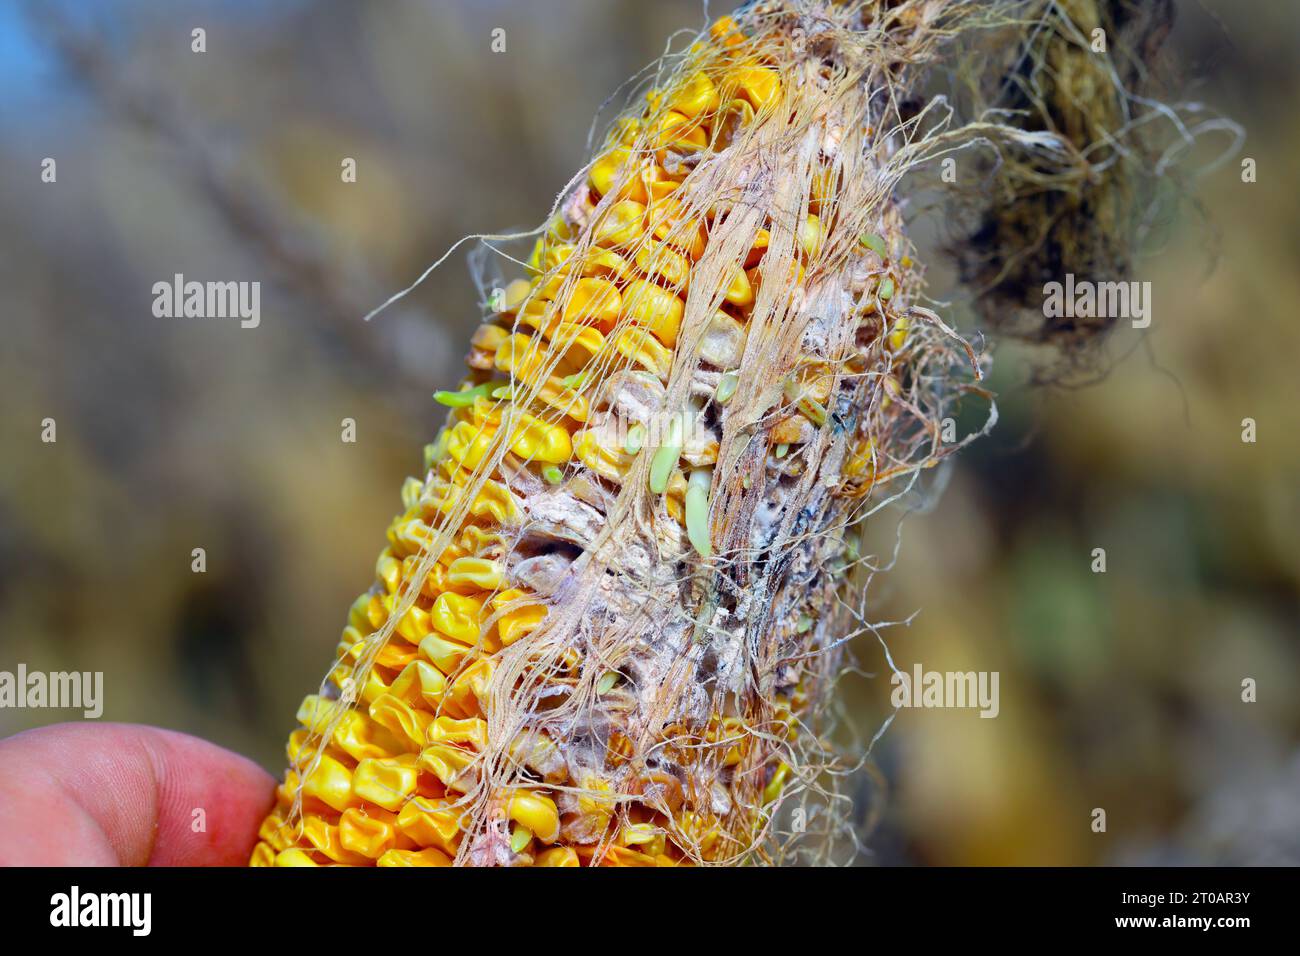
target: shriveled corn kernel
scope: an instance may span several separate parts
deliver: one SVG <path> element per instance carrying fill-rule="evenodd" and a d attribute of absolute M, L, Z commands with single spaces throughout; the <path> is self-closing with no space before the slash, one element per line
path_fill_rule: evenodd
<path fill-rule="evenodd" d="M 303 780 L 303 795 L 318 799 L 336 810 L 342 811 L 355 804 L 355 800 L 352 790 L 352 771 L 335 759 L 324 753 L 315 769 Z"/>
<path fill-rule="evenodd" d="M 396 819 L 396 826 L 403 835 L 422 846 L 436 848 L 450 854 L 456 854 L 461 831 L 462 811 L 452 807 L 452 801 L 440 798 L 416 797 L 404 804 Z"/>
<path fill-rule="evenodd" d="M 648 329 L 637 327 L 629 327 L 616 334 L 611 341 L 617 352 L 654 374 L 661 380 L 666 381 L 670 373 L 673 356 L 672 351 L 657 340 Z"/>
<path fill-rule="evenodd" d="M 520 279 L 514 279 L 505 286 L 502 302 L 504 311 L 512 311 L 518 308 L 526 299 L 532 287 L 528 280 Z M 497 328 L 492 325 L 485 328 Z"/>
<path fill-rule="evenodd" d="M 277 854 L 274 860 L 274 867 L 314 867 L 321 866 L 306 851 L 298 848 L 290 848 Z"/>
<path fill-rule="evenodd" d="M 417 710 L 389 691 L 376 698 L 369 706 L 369 714 L 374 722 L 387 729 L 407 747 L 419 747 L 423 745 L 428 726 L 432 720 L 431 715 L 422 710 Z"/>
<path fill-rule="evenodd" d="M 418 778 L 418 771 L 413 757 L 408 755 L 401 757 L 361 760 L 352 776 L 352 793 L 357 797 L 389 811 L 399 810 L 407 797 L 415 792 Z"/>
<path fill-rule="evenodd" d="M 339 836 L 342 847 L 348 851 L 375 860 L 394 847 L 399 837 L 395 824 L 395 817 L 382 811 L 351 808 L 342 814 L 339 824 Z"/>
<path fill-rule="evenodd" d="M 520 413 L 512 435 L 510 447 L 512 452 L 525 461 L 535 461 L 546 464 L 563 464 L 572 457 L 572 443 L 568 431 L 560 425 L 549 424 L 531 415 Z"/>
<path fill-rule="evenodd" d="M 444 674 L 424 660 L 412 660 L 402 671 L 390 687 L 390 694 L 414 704 L 417 698 L 424 701 L 426 706 L 435 707 L 446 691 L 446 678 Z"/>
<path fill-rule="evenodd" d="M 480 590 L 492 591 L 500 587 L 504 581 L 504 568 L 500 563 L 487 559 L 472 557 L 462 557 L 454 560 L 447 572 L 448 583 L 454 587 L 470 587 Z"/>
<path fill-rule="evenodd" d="M 421 752 L 418 762 L 420 768 L 432 774 L 447 787 L 462 793 L 468 792 L 474 783 L 476 757 L 473 753 L 456 746 L 438 743 L 434 743 L 425 747 Z"/>
<path fill-rule="evenodd" d="M 888 338 L 889 346 L 891 350 L 896 351 L 902 349 L 905 343 L 909 332 L 910 324 L 907 316 L 900 316 L 894 323 Z"/>
<path fill-rule="evenodd" d="M 428 730 L 427 737 L 428 743 L 442 743 L 468 746 L 480 751 L 486 748 L 488 728 L 485 720 L 476 717 L 464 718 L 455 718 L 444 715 L 434 719 Z"/>
<path fill-rule="evenodd" d="M 496 621 L 502 644 L 508 646 L 530 632 L 545 618 L 547 611 L 543 604 L 525 602 L 503 613 Z M 493 607 L 498 611 L 516 602 L 529 597 L 528 592 L 518 589 L 509 589 L 500 593 L 492 601 Z"/>
<path fill-rule="evenodd" d="M 433 627 L 442 634 L 446 635 L 460 642 L 471 645 L 476 644 L 480 636 L 481 616 L 483 602 L 476 598 L 451 592 L 445 592 L 435 601 L 430 617 Z"/>
<path fill-rule="evenodd" d="M 394 849 L 387 852 L 379 858 L 377 865 L 381 867 L 449 867 L 453 864 L 451 858 L 446 854 L 434 848 L 428 848 L 421 850 L 408 850 Z"/>

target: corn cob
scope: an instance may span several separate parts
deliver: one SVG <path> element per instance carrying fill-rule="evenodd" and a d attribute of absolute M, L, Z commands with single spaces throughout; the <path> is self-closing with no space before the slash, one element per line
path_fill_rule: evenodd
<path fill-rule="evenodd" d="M 370 589 L 353 603 L 327 684 L 304 701 L 288 745 L 289 768 L 251 859 L 253 866 L 666 865 L 771 860 L 778 807 L 815 791 L 825 745 L 816 726 L 840 659 L 855 524 L 875 490 L 938 460 L 939 382 L 955 362 L 950 333 L 916 302 L 921 277 L 891 192 L 906 165 L 899 121 L 865 50 L 878 43 L 895 64 L 923 61 L 930 43 L 902 14 L 881 19 L 876 5 L 767 3 L 715 22 L 639 108 L 622 117 L 537 239 L 525 276 L 507 284 L 471 340 L 464 383 L 435 397 L 450 408 L 446 425 L 426 451 L 424 478 L 408 478 Z"/>

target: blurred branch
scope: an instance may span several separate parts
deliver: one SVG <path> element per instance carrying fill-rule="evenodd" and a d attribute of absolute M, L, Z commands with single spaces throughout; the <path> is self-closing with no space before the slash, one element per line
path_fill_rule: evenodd
<path fill-rule="evenodd" d="M 71 25 L 53 4 L 29 2 L 25 8 L 30 21 L 71 75 L 97 103 L 174 147 L 181 158 L 178 164 L 201 197 L 213 209 L 235 237 L 251 245 L 278 274 L 282 286 L 304 302 L 304 314 L 325 319 L 325 324 L 306 322 L 312 333 L 327 347 L 333 346 L 350 366 L 391 381 L 405 378 L 410 385 L 424 390 L 428 382 L 414 381 L 410 367 L 399 361 L 392 348 L 385 346 L 389 339 L 360 320 L 383 297 L 374 279 L 355 266 L 346 267 L 334 260 L 309 227 L 269 190 L 236 175 L 187 116 L 195 111 L 182 108 L 157 85 L 150 89 L 130 86 L 99 43 Z"/>

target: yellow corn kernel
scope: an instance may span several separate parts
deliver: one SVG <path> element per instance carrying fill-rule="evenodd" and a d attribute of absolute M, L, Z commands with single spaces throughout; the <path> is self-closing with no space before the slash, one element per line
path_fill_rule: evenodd
<path fill-rule="evenodd" d="M 596 243 L 612 246 L 620 246 L 630 243 L 639 237 L 644 231 L 645 204 L 631 200 L 621 200 L 599 215 L 593 230 L 593 239 Z"/>
<path fill-rule="evenodd" d="M 642 852 L 652 856 L 658 856 L 664 854 L 666 849 L 666 835 L 662 828 L 650 823 L 627 824 L 621 829 L 618 839 L 621 844 L 626 847 L 636 846 L 641 848 Z"/>
<path fill-rule="evenodd" d="M 896 351 L 901 350 L 906 341 L 910 326 L 908 318 L 905 314 L 896 319 L 888 338 L 889 346 L 891 350 Z"/>
<path fill-rule="evenodd" d="M 399 836 L 395 826 L 396 817 L 391 813 L 371 808 L 352 808 L 343 812 L 340 818 L 338 829 L 340 845 L 347 851 L 369 859 L 376 859 L 395 847 Z"/>
<path fill-rule="evenodd" d="M 478 493 L 470 505 L 470 515 L 478 518 L 491 519 L 499 524 L 506 523 L 519 515 L 520 509 L 513 495 L 505 485 L 492 479 L 483 482 Z M 433 502 L 436 508 L 445 515 L 450 515 L 460 503 L 464 490 L 463 486 L 455 483 L 446 482 L 437 487 Z"/>
<path fill-rule="evenodd" d="M 416 660 L 409 662 L 391 685 L 389 693 L 411 704 L 421 700 L 430 708 L 436 708 L 447 688 L 445 675 L 425 660 Z"/>
<path fill-rule="evenodd" d="M 274 867 L 314 867 L 321 866 L 305 850 L 294 848 L 289 848 L 277 854 L 274 861 Z"/>
<path fill-rule="evenodd" d="M 575 454 L 586 466 L 601 476 L 619 484 L 633 462 L 633 457 L 613 445 L 599 430 L 583 429 L 574 436 Z"/>
<path fill-rule="evenodd" d="M 416 791 L 418 772 L 413 755 L 405 754 L 396 757 L 361 760 L 352 775 L 352 792 L 354 796 L 387 810 L 394 811 L 399 810 L 406 799 Z"/>
<path fill-rule="evenodd" d="M 479 641 L 483 602 L 470 596 L 447 592 L 438 597 L 431 612 L 432 625 L 439 632 L 471 646 Z"/>
<path fill-rule="evenodd" d="M 634 144 L 639 133 L 641 125 L 640 121 L 631 117 L 622 117 L 615 121 L 613 130 L 610 137 L 610 141 L 625 146 L 630 146 Z"/>
<path fill-rule="evenodd" d="M 861 446 L 856 446 L 850 450 L 847 461 L 844 467 L 844 474 L 848 477 L 854 478 L 867 474 L 874 474 L 876 466 L 876 458 L 874 448 L 874 442 L 868 438 Z"/>
<path fill-rule="evenodd" d="M 505 795 L 508 818 L 527 828 L 543 843 L 553 843 L 558 839 L 560 830 L 560 819 L 558 809 L 554 801 L 550 798 L 532 791 L 517 790 Z"/>
<path fill-rule="evenodd" d="M 473 651 L 473 646 L 434 633 L 426 637 L 419 645 L 420 653 L 446 676 L 455 674 L 463 662 Z"/>
<path fill-rule="evenodd" d="M 612 282 L 602 278 L 585 278 L 579 279 L 564 307 L 563 314 L 564 322 L 593 324 L 605 328 L 612 328 L 620 313 L 622 300 L 619 290 Z"/>
<path fill-rule="evenodd" d="M 652 234 L 666 244 L 684 252 L 693 260 L 698 260 L 703 253 L 706 243 L 702 220 L 688 217 L 683 203 L 674 196 L 665 196 L 654 201 L 648 208 L 647 216 Z"/>
<path fill-rule="evenodd" d="M 327 754 L 322 754 L 316 768 L 304 779 L 302 791 L 305 796 L 317 799 L 336 810 L 342 811 L 356 804 L 352 789 L 352 772 L 340 762 Z"/>
<path fill-rule="evenodd" d="M 273 851 L 278 852 L 285 849 L 292 844 L 294 837 L 293 828 L 286 826 L 284 820 L 277 812 L 273 811 L 263 822 L 258 832 L 258 838 L 268 844 L 268 848 Z"/>
<path fill-rule="evenodd" d="M 615 349 L 625 357 L 653 373 L 664 382 L 668 379 L 671 368 L 673 353 L 642 328 L 628 328 L 617 334 L 612 340 Z"/>
<path fill-rule="evenodd" d="M 250 867 L 272 867 L 276 865 L 277 850 L 263 839 L 256 845 L 251 856 L 249 864 Z"/>
<path fill-rule="evenodd" d="M 449 431 L 447 449 L 452 458 L 468 469 L 477 468 L 489 450 L 497 428 L 488 424 L 479 425 L 468 422 L 459 422 Z"/>
<path fill-rule="evenodd" d="M 452 562 L 447 575 L 449 585 L 463 590 L 467 589 L 494 591 L 504 583 L 504 567 L 498 562 L 486 559 L 473 557 L 461 557 Z"/>
<path fill-rule="evenodd" d="M 431 714 L 413 708 L 391 692 L 382 695 L 370 704 L 368 711 L 373 721 L 388 730 L 407 746 L 402 749 L 421 747 L 425 741 L 426 731 L 433 718 Z"/>
<path fill-rule="evenodd" d="M 423 637 L 429 633 L 431 626 L 428 613 L 417 606 L 412 605 L 403 616 L 396 629 L 398 634 L 405 638 L 413 644 L 417 644 Z M 393 596 L 389 595 L 387 599 L 391 601 Z"/>
<path fill-rule="evenodd" d="M 569 847 L 553 847 L 537 855 L 534 865 L 545 867 L 567 867 L 571 868 L 580 866 L 580 860 L 575 850 Z"/>
<path fill-rule="evenodd" d="M 668 101 L 669 108 L 687 117 L 694 118 L 703 113 L 718 109 L 719 101 L 717 88 L 705 72 L 696 72 L 674 94 Z"/>
<path fill-rule="evenodd" d="M 645 186 L 636 167 L 630 164 L 633 154 L 628 148 L 618 147 L 602 155 L 592 164 L 589 174 L 589 182 L 601 196 L 610 194 L 617 186 L 619 197 L 644 203 L 647 198 Z"/>
<path fill-rule="evenodd" d="M 416 797 L 405 804 L 398 815 L 396 825 L 403 835 L 422 846 L 436 848 L 453 855 L 457 852 L 461 829 L 461 811 L 450 809 L 452 801 L 439 798 L 431 799 Z"/>
<path fill-rule="evenodd" d="M 741 67 L 728 77 L 738 84 L 739 90 L 750 102 L 756 110 L 760 110 L 779 95 L 781 86 L 780 77 L 774 70 L 759 66 Z"/>
<path fill-rule="evenodd" d="M 544 464 L 563 464 L 572 457 L 572 447 L 570 435 L 564 426 L 549 424 L 527 413 L 519 413 L 513 432 L 510 447 L 512 452 L 526 462 L 535 461 Z"/>
<path fill-rule="evenodd" d="M 313 815 L 304 816 L 302 830 L 303 836 L 315 850 L 333 862 L 354 866 L 364 863 L 364 859 L 342 847 L 338 826 L 329 823 L 320 817 Z"/>
<path fill-rule="evenodd" d="M 684 293 L 689 283 L 691 267 L 685 257 L 660 242 L 647 242 L 638 247 L 634 258 L 637 266 L 648 275 L 665 279 L 669 284 Z"/>
<path fill-rule="evenodd" d="M 590 415 L 590 402 L 583 394 L 563 384 L 563 380 L 553 377 L 541 386 L 538 396 L 543 403 L 575 421 L 586 422 Z M 592 333 L 597 330 L 589 329 Z"/>
<path fill-rule="evenodd" d="M 684 304 L 678 296 L 654 283 L 638 279 L 629 282 L 624 294 L 624 311 L 633 322 L 649 329 L 667 347 L 675 344 L 684 312 Z"/>
<path fill-rule="evenodd" d="M 655 142 L 656 149 L 696 150 L 707 145 L 707 136 L 699 124 L 691 118 L 674 110 L 668 110 L 659 122 Z"/>
<path fill-rule="evenodd" d="M 530 382 L 536 380 L 540 374 L 546 358 L 545 349 L 540 340 L 521 333 L 514 333 L 500 345 L 493 362 L 498 370 L 511 374 L 517 381 Z"/>
<path fill-rule="evenodd" d="M 525 603 L 503 614 L 496 621 L 502 644 L 508 646 L 530 632 L 545 618 L 547 611 L 542 603 Z M 517 601 L 529 597 L 528 592 L 518 589 L 510 589 L 502 592 L 492 599 L 493 608 L 498 611 Z"/>
<path fill-rule="evenodd" d="M 487 748 L 487 721 L 476 717 L 458 719 L 443 715 L 434 719 L 428 730 L 427 739 L 429 743 L 442 743 L 469 746 L 481 751 Z"/>
<path fill-rule="evenodd" d="M 452 745 L 438 743 L 434 743 L 425 747 L 420 754 L 418 762 L 420 768 L 434 775 L 448 788 L 464 793 L 469 791 L 473 784 L 476 757 L 474 753 Z"/>
<path fill-rule="evenodd" d="M 726 302 L 743 308 L 752 305 L 754 301 L 754 293 L 753 286 L 746 272 L 738 268 L 735 273 L 728 288 L 724 298 Z"/>
<path fill-rule="evenodd" d="M 525 301 L 532 289 L 532 284 L 526 279 L 515 279 L 508 283 L 503 290 L 502 303 L 504 311 L 514 311 Z M 483 328 L 498 328 L 495 326 L 484 326 Z"/>
<path fill-rule="evenodd" d="M 740 31 L 736 22 L 730 15 L 724 15 L 712 24 L 709 31 L 713 38 L 728 46 L 733 46 L 744 42 L 744 36 Z"/>
<path fill-rule="evenodd" d="M 387 852 L 377 860 L 377 867 L 450 867 L 453 863 L 449 856 L 434 848 L 427 848 L 419 851 L 394 849 Z"/>
<path fill-rule="evenodd" d="M 443 711 L 454 716 L 469 716 L 482 713 L 490 692 L 492 678 L 496 667 L 496 659 L 489 657 L 480 657 L 469 664 L 456 676 L 448 690 L 443 702 Z"/>
<path fill-rule="evenodd" d="M 563 353 L 565 357 L 576 364 L 583 364 L 600 354 L 604 346 L 605 338 L 600 329 L 596 327 L 575 322 L 562 321 L 553 324 L 545 333 L 556 349 Z M 617 318 L 612 320 L 600 319 L 611 327 Z"/>

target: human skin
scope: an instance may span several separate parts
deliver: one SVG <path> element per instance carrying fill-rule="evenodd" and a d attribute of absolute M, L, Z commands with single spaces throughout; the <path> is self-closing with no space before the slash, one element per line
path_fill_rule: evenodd
<path fill-rule="evenodd" d="M 69 723 L 31 730 L 0 741 L 0 866 L 236 866 L 245 864 L 256 838 L 256 828 L 273 803 L 275 780 L 253 762 L 206 741 L 181 733 L 141 725 Z"/>

